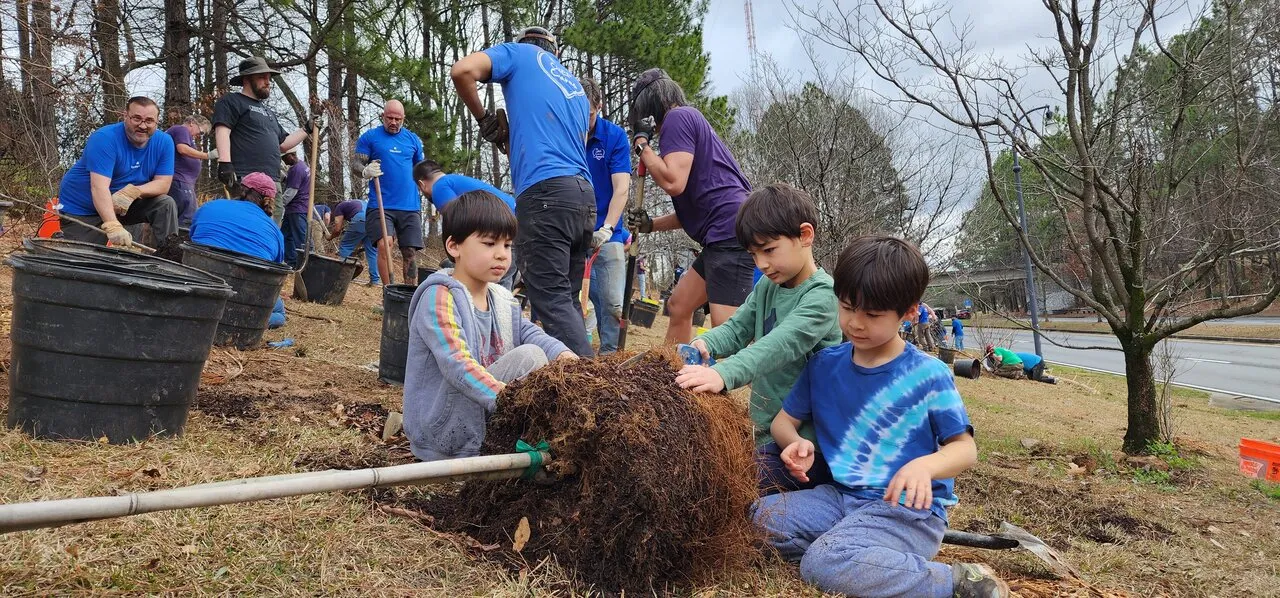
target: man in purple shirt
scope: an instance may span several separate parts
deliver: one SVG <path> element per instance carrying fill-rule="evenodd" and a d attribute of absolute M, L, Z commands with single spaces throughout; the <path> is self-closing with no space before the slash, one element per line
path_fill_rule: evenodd
<path fill-rule="evenodd" d="M 195 186 L 205 160 L 216 160 L 217 156 L 216 148 L 208 152 L 197 150 L 197 141 L 211 131 L 211 124 L 205 117 L 193 113 L 180 124 L 171 127 L 165 131 L 174 140 L 175 156 L 173 180 L 168 193 L 174 200 L 178 211 L 178 224 L 182 227 L 190 227 L 196 204 Z"/>
<path fill-rule="evenodd" d="M 737 242 L 735 228 L 737 211 L 750 192 L 750 186 L 730 151 L 698 110 L 687 105 L 682 88 L 661 69 L 650 69 L 639 76 L 633 88 L 631 109 L 632 145 L 653 181 L 672 198 L 674 213 L 651 219 L 642 209 L 627 214 L 627 227 L 641 233 L 682 229 L 704 249 L 679 282 L 667 302 L 670 321 L 665 340 L 666 344 L 687 343 L 693 339 L 693 312 L 709 301 L 712 325 L 719 325 L 729 318 L 743 302 L 752 289 L 754 262 L 751 255 Z M 662 155 L 650 149 L 649 140 L 655 135 L 660 135 Z"/>
<path fill-rule="evenodd" d="M 335 208 L 328 233 L 329 240 L 342 234 L 339 245 L 339 256 L 344 259 L 353 254 L 363 244 L 368 265 L 369 277 L 369 286 L 375 286 L 381 284 L 380 276 L 377 267 L 378 255 L 376 246 L 373 240 L 366 232 L 366 218 L 367 202 L 359 200 L 348 200 L 339 203 Z"/>
<path fill-rule="evenodd" d="M 300 160 L 295 152 L 290 152 L 283 155 L 283 160 L 288 168 L 284 181 L 284 217 L 281 223 L 281 229 L 285 239 L 286 255 L 286 263 L 295 268 L 298 258 L 297 250 L 305 247 L 308 227 L 307 211 L 310 195 L 310 183 L 311 173 L 308 166 Z"/>

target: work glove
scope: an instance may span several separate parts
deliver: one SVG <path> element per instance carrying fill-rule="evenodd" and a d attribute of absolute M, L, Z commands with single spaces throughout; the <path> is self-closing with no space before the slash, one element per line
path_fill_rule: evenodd
<path fill-rule="evenodd" d="M 656 121 L 651 115 L 639 121 L 632 132 L 632 146 L 636 154 L 642 153 L 643 149 L 648 146 L 656 128 Z"/>
<path fill-rule="evenodd" d="M 613 227 L 605 225 L 593 232 L 591 244 L 591 249 L 598 249 L 612 237 L 614 233 Z"/>
<path fill-rule="evenodd" d="M 485 115 L 479 120 L 480 133 L 483 138 L 498 146 L 500 150 L 506 153 L 508 148 L 509 130 L 508 120 L 505 109 L 499 109 L 496 113 L 491 111 L 486 111 Z"/>
<path fill-rule="evenodd" d="M 653 232 L 653 220 L 644 209 L 632 209 L 627 212 L 627 227 L 639 233 L 645 234 Z"/>
<path fill-rule="evenodd" d="M 230 162 L 218 162 L 217 178 L 222 185 L 228 189 L 234 188 L 238 181 L 233 164 Z"/>
<path fill-rule="evenodd" d="M 112 246 L 122 248 L 127 248 L 132 246 L 133 242 L 132 236 L 119 221 L 110 221 L 103 223 L 101 227 L 106 234 L 108 241 Z"/>
<path fill-rule="evenodd" d="M 140 188 L 134 185 L 130 184 L 116 192 L 111 196 L 115 211 L 118 216 L 124 215 L 129 209 L 133 202 L 141 196 Z"/>
<path fill-rule="evenodd" d="M 218 152 L 216 147 L 211 149 L 207 153 L 207 159 L 213 162 L 217 162 L 218 156 Z"/>
<path fill-rule="evenodd" d="M 362 170 L 361 176 L 367 180 L 382 176 L 383 172 L 380 164 L 380 160 L 371 160 Z"/>

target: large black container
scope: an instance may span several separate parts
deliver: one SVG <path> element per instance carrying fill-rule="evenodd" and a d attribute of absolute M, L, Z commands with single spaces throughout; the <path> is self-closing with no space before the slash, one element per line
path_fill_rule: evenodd
<path fill-rule="evenodd" d="M 438 271 L 438 268 L 430 266 L 418 266 L 417 271 L 417 283 L 420 285 L 430 276 Z"/>
<path fill-rule="evenodd" d="M 227 303 L 214 337 L 214 344 L 234 346 L 239 349 L 247 349 L 257 346 L 261 341 L 273 308 L 287 277 L 293 271 L 286 265 L 215 247 L 185 242 L 182 246 L 184 264 L 207 272 L 225 280 L 236 293 Z"/>
<path fill-rule="evenodd" d="M 379 380 L 393 384 L 403 384 L 405 375 L 409 335 L 408 310 L 411 299 L 417 287 L 405 284 L 394 284 L 383 287 L 383 315 L 379 362 Z"/>
<path fill-rule="evenodd" d="M 956 377 L 961 377 L 975 380 L 980 377 L 982 370 L 979 360 L 966 358 L 954 361 L 953 366 L 953 371 Z"/>
<path fill-rule="evenodd" d="M 341 260 L 311 253 L 303 270 L 301 277 L 306 287 L 307 296 L 306 300 L 310 302 L 337 305 L 341 305 L 350 282 L 354 277 L 359 263 L 354 259 Z M 303 250 L 298 249 L 299 259 L 302 259 Z"/>
<path fill-rule="evenodd" d="M 162 260 L 134 254 L 118 257 L 106 248 L 95 257 L 87 250 L 46 245 L 37 253 L 11 255 L 6 262 L 14 267 L 8 424 L 40 438 L 97 439 L 103 437 L 116 444 L 157 435 L 165 436 L 181 434 L 224 305 L 233 292 L 223 281 L 204 272 Z"/>

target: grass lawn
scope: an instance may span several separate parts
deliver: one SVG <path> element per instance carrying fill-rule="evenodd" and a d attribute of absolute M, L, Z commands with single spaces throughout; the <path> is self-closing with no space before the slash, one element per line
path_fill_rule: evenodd
<path fill-rule="evenodd" d="M 1199 324 L 1177 334 L 1178 337 L 1195 337 L 1199 336 L 1224 337 L 1242 339 L 1280 339 L 1280 325 L 1250 324 L 1233 324 L 1229 319 Z M 1090 332 L 1112 334 L 1109 326 L 1104 322 L 1096 322 L 1091 319 L 1052 319 L 1040 321 L 1041 330 L 1068 332 Z M 980 314 L 969 320 L 965 320 L 965 326 L 999 328 L 1022 329 L 1030 330 L 1030 323 L 1014 321 L 996 315 Z"/>
<path fill-rule="evenodd" d="M 1047 540 L 1083 573 L 1083 581 L 1053 581 L 1045 567 L 1026 554 L 943 547 L 940 559 L 989 562 L 1027 596 L 1263 596 L 1280 594 L 1280 489 L 1245 479 L 1236 472 L 1236 445 L 1242 436 L 1280 442 L 1276 418 L 1210 408 L 1203 392 L 1176 391 L 1177 443 L 1163 449 L 1158 468 L 1129 464 L 1119 450 L 1124 427 L 1124 382 L 1113 376 L 1056 368 L 1057 386 L 987 377 L 957 381 L 977 430 L 981 464 L 956 481 L 961 503 L 951 511 L 953 528 L 989 533 L 1006 519 Z M 351 492 L 145 515 L 0 536 L 0 595 L 224 594 L 494 596 L 583 594 L 552 561 L 498 562 L 460 537 L 438 533 L 416 520 L 387 512 L 373 493 Z M 290 322 L 267 339 L 296 338 L 297 346 L 288 350 L 214 351 L 184 437 L 128 445 L 35 441 L 16 431 L 0 431 L 0 501 L 11 502 L 146 491 L 228 479 L 337 467 L 361 467 L 410 461 L 402 436 L 386 444 L 377 435 L 385 409 L 400 410 L 400 389 L 379 383 L 365 365 L 378 359 L 380 289 L 353 286 L 343 307 L 290 303 Z M 747 571 L 728 572 L 714 586 L 678 591 L 699 596 L 817 596 L 788 565 L 773 564 Z M 657 344 L 667 322 L 661 316 L 653 329 L 632 329 L 632 348 Z M 11 305 L 8 268 L 0 274 L 0 319 L 7 327 Z M 8 385 L 0 382 L 0 410 L 7 408 Z M 0 348 L 6 376 L 9 350 L 6 334 Z M 400 495 L 432 489 L 396 489 Z"/>

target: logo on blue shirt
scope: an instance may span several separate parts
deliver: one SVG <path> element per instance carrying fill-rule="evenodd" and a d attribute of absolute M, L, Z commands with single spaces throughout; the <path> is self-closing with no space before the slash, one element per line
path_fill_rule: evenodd
<path fill-rule="evenodd" d="M 586 95 L 577 77 L 568 72 L 549 52 L 541 51 L 538 55 L 538 63 L 544 72 L 560 89 L 566 99 Z"/>
<path fill-rule="evenodd" d="M 605 150 L 601 147 L 595 147 L 592 154 L 594 159 L 599 160 L 605 160 Z"/>

